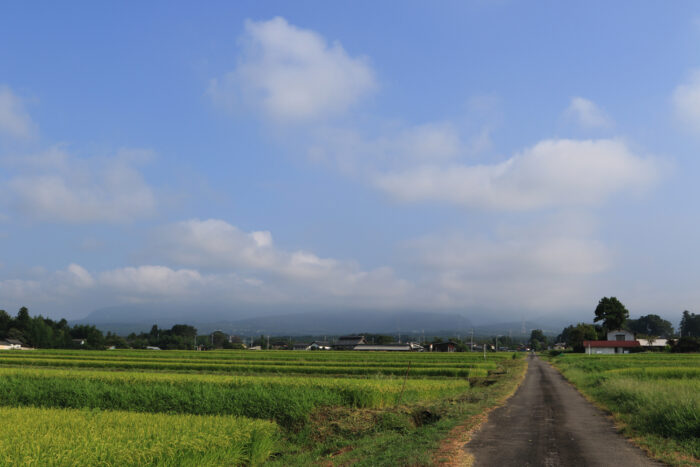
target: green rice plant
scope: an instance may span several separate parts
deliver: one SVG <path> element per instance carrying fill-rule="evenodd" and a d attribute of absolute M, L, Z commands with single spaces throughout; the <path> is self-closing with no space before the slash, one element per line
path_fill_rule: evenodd
<path fill-rule="evenodd" d="M 199 466 L 260 465 L 271 455 L 279 429 L 271 422 L 232 417 L 152 414 L 141 414 L 125 412 L 30 408 L 12 408 L 0 407 L 0 417 L 4 422 L 0 432 L 0 464 L 18 466 Z"/>
<path fill-rule="evenodd" d="M 282 366 L 286 365 L 301 366 L 320 366 L 373 367 L 377 366 L 386 367 L 405 367 L 410 360 L 413 368 L 436 368 L 440 367 L 461 368 L 467 368 L 475 366 L 496 368 L 496 362 L 484 362 L 480 360 L 469 359 L 449 360 L 414 358 L 402 359 L 366 358 L 361 360 L 342 358 L 351 354 L 343 352 L 332 352 L 337 357 L 322 359 L 309 359 L 301 357 L 297 358 L 274 356 L 259 358 L 257 352 L 249 352 L 238 358 L 229 358 L 210 356 L 206 358 L 195 358 L 187 355 L 179 356 L 169 356 L 168 352 L 154 353 L 150 355 L 138 354 L 115 354 L 111 352 L 103 352 L 97 355 L 91 354 L 39 353 L 23 353 L 16 352 L 0 354 L 0 361 L 24 360 L 33 359 L 46 361 L 57 360 L 104 361 L 135 362 L 171 362 L 193 364 L 249 364 Z M 290 352 L 278 352 L 278 355 L 289 355 Z M 190 352 L 190 355 L 202 355 L 203 353 Z M 291 353 L 293 357 L 300 353 Z"/>
<path fill-rule="evenodd" d="M 164 370 L 219 372 L 246 374 L 271 373 L 289 373 L 315 375 L 392 375 L 401 376 L 405 374 L 407 365 L 370 365 L 350 366 L 339 363 L 332 365 L 282 365 L 260 364 L 245 362 L 225 364 L 213 363 L 170 361 L 138 361 L 111 359 L 99 360 L 81 359 L 77 358 L 65 359 L 35 356 L 26 357 L 0 358 L 0 365 L 11 365 L 57 367 L 130 369 L 151 370 L 159 371 Z M 470 367 L 444 366 L 436 365 L 415 368 L 411 369 L 410 376 L 415 377 L 469 377 Z M 484 364 L 484 368 L 495 368 L 495 364 Z"/>
<path fill-rule="evenodd" d="M 318 407 L 333 406 L 376 408 L 397 404 L 403 387 L 403 402 L 410 402 L 435 399 L 460 394 L 469 390 L 469 382 L 465 380 L 407 380 L 405 386 L 401 379 L 304 378 L 289 376 L 241 376 L 181 374 L 26 368 L 0 368 L 0 404 L 13 406 L 30 405 L 46 407 L 95 408 L 153 412 L 204 414 L 228 414 L 276 420 L 280 425 L 290 429 L 297 429 L 306 423 L 311 412 Z M 474 377 L 484 376 L 484 370 L 471 370 L 481 372 Z"/>
<path fill-rule="evenodd" d="M 700 379 L 700 367 L 632 367 L 628 368 L 622 368 L 605 371 L 612 376 L 621 376 L 632 377 L 644 380 L 649 379 Z"/>
<path fill-rule="evenodd" d="M 344 364 L 384 364 L 389 363 L 404 365 L 410 360 L 414 365 L 439 363 L 450 365 L 455 364 L 484 363 L 483 356 L 479 353 L 446 353 L 412 352 L 408 353 L 331 351 L 244 351 L 234 350 L 198 352 L 188 351 L 160 351 L 126 350 L 102 351 L 65 350 L 34 350 L 31 355 L 55 358 L 106 359 L 144 359 L 148 361 L 166 361 L 170 360 L 200 362 L 233 362 L 237 361 L 258 362 L 295 362 L 299 364 L 306 362 L 312 363 L 325 362 L 329 364 L 336 362 Z M 511 354 L 503 352 L 488 354 L 487 362 L 491 363 L 510 358 Z M 16 357 L 27 358 L 27 352 L 0 352 L 0 359 Z"/>

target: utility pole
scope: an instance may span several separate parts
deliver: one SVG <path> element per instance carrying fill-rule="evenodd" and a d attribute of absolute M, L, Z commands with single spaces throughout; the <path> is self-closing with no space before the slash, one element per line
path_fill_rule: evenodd
<path fill-rule="evenodd" d="M 473 336 L 474 332 L 472 328 L 471 332 L 470 347 L 470 352 L 473 352 Z"/>
<path fill-rule="evenodd" d="M 270 337 L 268 334 L 267 339 L 267 350 L 270 350 Z"/>

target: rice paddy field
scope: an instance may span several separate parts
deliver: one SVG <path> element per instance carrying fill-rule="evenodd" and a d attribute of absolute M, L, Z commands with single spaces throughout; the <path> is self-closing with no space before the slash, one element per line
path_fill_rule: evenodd
<path fill-rule="evenodd" d="M 452 426 L 498 402 L 499 397 L 514 388 L 525 367 L 523 359 L 510 353 L 482 355 L 466 353 L 417 353 L 403 354 L 330 351 L 83 351 L 33 350 L 0 352 L 0 416 L 5 422 L 0 430 L 0 465 L 164 465 L 307 465 L 311 463 L 336 464 L 394 465 L 409 461 L 417 466 L 433 463 L 432 452 Z"/>
<path fill-rule="evenodd" d="M 700 354 L 641 353 L 622 355 L 599 355 L 565 354 L 552 359 L 553 364 L 590 399 L 613 414 L 625 434 L 658 459 L 672 465 L 700 465 Z"/>

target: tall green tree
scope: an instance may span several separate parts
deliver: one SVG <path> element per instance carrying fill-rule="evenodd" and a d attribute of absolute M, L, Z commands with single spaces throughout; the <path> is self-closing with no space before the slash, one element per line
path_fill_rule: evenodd
<path fill-rule="evenodd" d="M 0 310 L 0 337 L 6 337 L 6 334 L 10 326 L 11 321 L 12 319 L 10 315 L 4 310 Z"/>
<path fill-rule="evenodd" d="M 21 331 L 26 335 L 29 329 L 31 320 L 28 309 L 24 306 L 19 309 L 17 316 L 15 320 L 15 327 Z"/>
<path fill-rule="evenodd" d="M 539 350 L 546 349 L 548 343 L 547 339 L 542 330 L 538 329 L 533 329 L 530 338 L 529 342 L 532 349 Z"/>
<path fill-rule="evenodd" d="M 595 310 L 595 317 L 594 322 L 603 321 L 603 325 L 606 330 L 609 331 L 621 329 L 623 325 L 629 316 L 629 312 L 621 302 L 615 297 L 603 297 L 599 302 Z"/>
<path fill-rule="evenodd" d="M 682 319 L 680 325 L 680 330 L 681 336 L 686 337 L 700 337 L 700 314 L 691 313 L 686 310 L 683 312 Z"/>
<path fill-rule="evenodd" d="M 557 339 L 560 342 L 565 342 L 567 346 L 572 347 L 575 352 L 584 352 L 584 347 L 583 342 L 586 340 L 595 340 L 598 338 L 598 334 L 594 325 L 583 323 L 579 323 L 576 325 L 570 325 L 564 329 Z"/>
<path fill-rule="evenodd" d="M 659 337 L 668 338 L 672 337 L 674 332 L 672 324 L 668 321 L 655 314 L 649 314 L 636 319 L 628 319 L 626 323 L 626 328 L 631 332 L 651 337 Z"/>

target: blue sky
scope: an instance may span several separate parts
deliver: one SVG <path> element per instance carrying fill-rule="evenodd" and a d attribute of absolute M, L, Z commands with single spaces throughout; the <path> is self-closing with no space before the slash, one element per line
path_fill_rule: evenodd
<path fill-rule="evenodd" d="M 482 322 L 545 316 L 589 320 L 600 296 L 617 295 L 635 316 L 654 312 L 677 322 L 683 309 L 695 310 L 699 302 L 700 218 L 697 214 L 700 135 L 700 7 L 694 2 L 475 2 L 403 2 L 400 9 L 390 2 L 221 2 L 33 3 L 4 4 L 0 22 L 0 259 L 0 307 L 13 311 L 22 304 L 39 314 L 78 318 L 99 307 L 132 303 L 207 303 L 230 306 L 232 316 L 259 305 L 278 312 L 293 308 L 460 311 Z"/>

